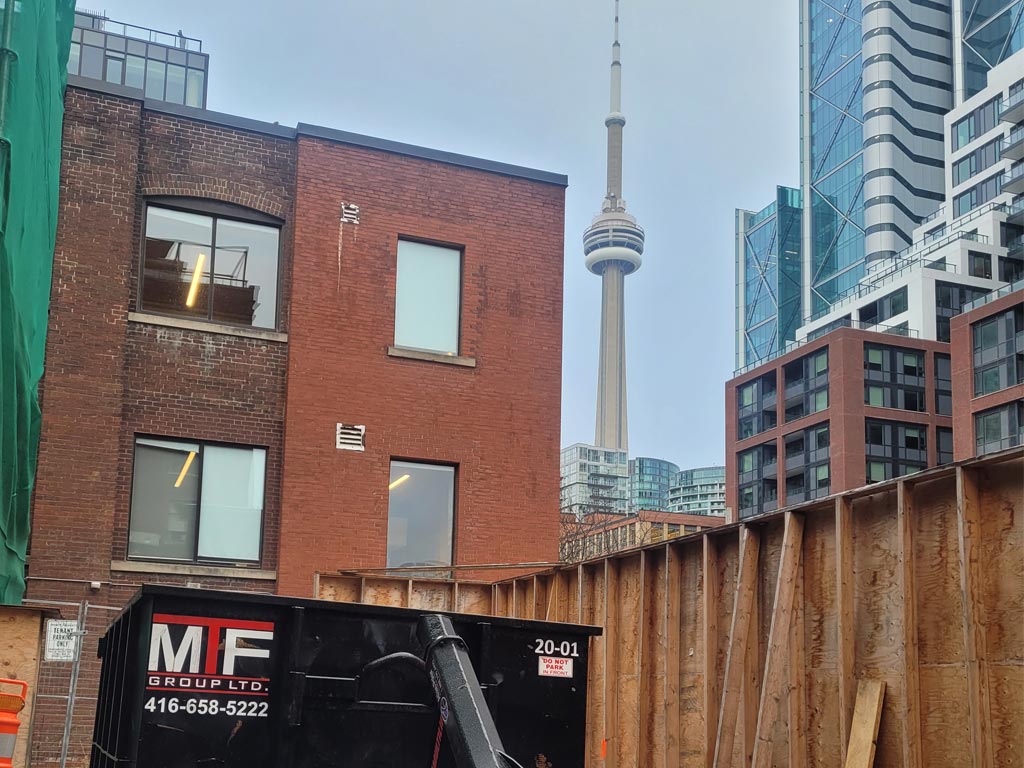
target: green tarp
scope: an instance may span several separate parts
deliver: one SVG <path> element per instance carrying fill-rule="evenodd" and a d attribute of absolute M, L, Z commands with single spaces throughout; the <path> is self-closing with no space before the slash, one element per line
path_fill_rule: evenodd
<path fill-rule="evenodd" d="M 24 570 L 29 531 L 31 493 L 36 462 L 40 420 L 37 390 L 43 369 L 58 202 L 63 96 L 74 15 L 74 0 L 0 0 L 0 221 L 0 604 L 20 604 L 25 588 Z"/>

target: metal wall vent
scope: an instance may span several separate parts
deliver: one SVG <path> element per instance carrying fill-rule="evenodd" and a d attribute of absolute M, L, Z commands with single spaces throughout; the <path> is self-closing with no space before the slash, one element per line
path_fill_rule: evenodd
<path fill-rule="evenodd" d="M 365 425 L 350 425 L 341 423 L 337 423 L 336 428 L 336 448 L 340 450 L 345 450 L 364 451 L 365 447 L 364 439 L 365 435 Z"/>

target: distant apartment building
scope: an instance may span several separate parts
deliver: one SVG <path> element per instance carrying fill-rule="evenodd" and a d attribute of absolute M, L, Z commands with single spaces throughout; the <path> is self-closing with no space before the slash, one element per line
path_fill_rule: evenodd
<path fill-rule="evenodd" d="M 668 512 L 697 515 L 724 515 L 726 506 L 725 497 L 725 466 L 714 466 L 682 470 L 674 476 L 668 493 L 668 504 L 667 508 Z"/>
<path fill-rule="evenodd" d="M 674 463 L 661 459 L 645 457 L 629 459 L 628 466 L 630 496 L 629 511 L 647 510 L 664 511 L 668 510 L 669 494 L 673 479 L 679 471 L 679 467 Z"/>
<path fill-rule="evenodd" d="M 626 514 L 629 510 L 630 495 L 629 478 L 629 463 L 626 451 L 608 449 L 580 443 L 561 448 L 560 461 L 561 491 L 560 496 L 560 510 L 578 517 L 591 514 Z"/>
<path fill-rule="evenodd" d="M 786 354 L 726 383 L 726 505 L 742 518 L 953 461 L 949 344 L 849 328 L 843 328 L 799 345 Z"/>

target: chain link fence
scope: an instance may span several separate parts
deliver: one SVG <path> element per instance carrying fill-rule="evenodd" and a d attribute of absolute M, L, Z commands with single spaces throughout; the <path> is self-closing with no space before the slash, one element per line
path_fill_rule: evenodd
<path fill-rule="evenodd" d="M 78 602 L 31 600 L 32 604 L 58 612 L 61 620 L 69 620 L 74 623 L 64 628 L 73 640 L 63 644 L 55 631 L 57 627 L 48 627 L 40 660 L 31 733 L 30 767 L 36 768 L 86 768 L 89 762 L 91 738 L 100 676 L 100 664 L 97 654 L 98 640 L 122 608 L 91 603 L 85 600 Z"/>

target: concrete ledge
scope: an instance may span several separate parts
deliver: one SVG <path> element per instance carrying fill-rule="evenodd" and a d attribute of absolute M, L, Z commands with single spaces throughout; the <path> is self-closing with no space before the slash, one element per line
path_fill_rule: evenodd
<path fill-rule="evenodd" d="M 273 342 L 288 342 L 288 333 L 208 322 L 163 316 L 137 312 L 128 312 L 128 320 L 131 322 L 227 335 Z"/>
<path fill-rule="evenodd" d="M 111 561 L 110 567 L 112 572 L 123 572 L 215 577 L 254 580 L 277 580 L 277 571 L 253 568 L 224 566 L 211 566 L 156 562 L 138 561 Z"/>
<path fill-rule="evenodd" d="M 389 356 L 394 357 L 446 364 L 450 365 L 474 368 L 476 367 L 476 358 L 458 356 L 415 349 L 395 347 L 388 347 L 387 352 Z"/>

